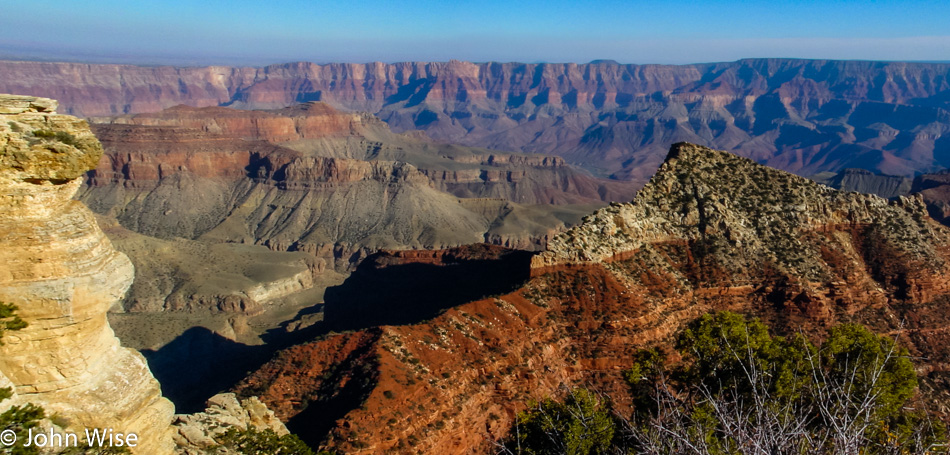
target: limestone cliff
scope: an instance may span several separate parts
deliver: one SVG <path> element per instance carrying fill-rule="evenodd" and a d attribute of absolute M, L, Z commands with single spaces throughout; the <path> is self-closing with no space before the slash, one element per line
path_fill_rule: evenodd
<path fill-rule="evenodd" d="M 82 175 L 97 164 L 103 150 L 83 119 L 55 114 L 56 102 L 48 99 L 0 95 L 0 292 L 0 301 L 16 304 L 28 327 L 6 337 L 0 349 L 0 373 L 11 381 L 15 391 L 13 404 L 32 402 L 67 420 L 69 429 L 80 433 L 84 427 L 107 427 L 138 434 L 140 442 L 136 453 L 153 454 L 172 452 L 171 426 L 173 405 L 161 396 L 160 388 L 139 352 L 121 347 L 107 321 L 106 312 L 127 290 L 133 279 L 133 267 L 126 256 L 116 251 L 97 225 L 93 213 L 72 198 L 81 185 Z"/>

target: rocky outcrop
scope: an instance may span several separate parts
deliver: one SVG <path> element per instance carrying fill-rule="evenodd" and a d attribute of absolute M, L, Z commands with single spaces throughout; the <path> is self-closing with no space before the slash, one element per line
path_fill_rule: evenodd
<path fill-rule="evenodd" d="M 4 95 L 2 113 L 4 120 L 3 155 L 0 155 L 0 164 L 6 172 L 6 177 L 14 181 L 38 183 L 44 180 L 60 184 L 80 178 L 87 170 L 95 167 L 102 154 L 102 147 L 89 129 L 85 121 L 71 116 L 54 115 L 57 104 L 54 100 L 37 101 L 34 97 Z"/>
<path fill-rule="evenodd" d="M 887 198 L 893 198 L 910 195 L 922 199 L 930 216 L 945 225 L 950 226 L 950 173 L 944 171 L 919 175 L 912 179 L 896 176 L 877 174 L 861 169 L 848 169 L 839 173 L 823 173 L 809 177 L 818 182 L 843 191 L 854 191 L 873 194 Z"/>
<path fill-rule="evenodd" d="M 847 169 L 839 173 L 824 173 L 809 177 L 818 182 L 845 191 L 854 191 L 873 194 L 887 198 L 894 198 L 911 194 L 921 198 L 924 202 L 931 217 L 945 225 L 950 226 L 950 172 L 944 171 L 919 175 L 912 179 L 903 177 L 877 174 L 861 169 Z"/>
<path fill-rule="evenodd" d="M 877 196 L 836 191 L 794 175 L 770 169 L 738 156 L 686 143 L 673 144 L 664 165 L 630 204 L 614 204 L 589 216 L 579 225 L 552 240 L 547 250 L 532 261 L 535 268 L 580 262 L 609 261 L 650 244 L 677 240 L 700 241 L 710 248 L 728 245 L 741 248 L 753 261 L 768 260 L 794 275 L 811 280 L 827 277 L 827 271 L 816 262 L 820 256 L 816 245 L 808 245 L 801 240 L 803 232 L 838 226 L 872 225 L 878 223 L 902 227 L 902 236 L 892 238 L 895 247 L 919 260 L 937 261 L 934 250 L 923 246 L 933 244 L 938 240 L 921 198 L 902 198 L 891 203 Z M 892 237 L 893 233 L 883 228 L 881 235 Z"/>
<path fill-rule="evenodd" d="M 546 251 L 533 258 L 530 279 L 516 291 L 457 305 L 428 320 L 338 334 L 287 349 L 251 376 L 238 388 L 239 393 L 259 396 L 304 439 L 346 452 L 383 453 L 492 453 L 491 440 L 505 436 L 516 414 L 531 400 L 559 394 L 563 387 L 585 386 L 608 396 L 621 413 L 632 403 L 621 372 L 630 367 L 635 349 L 654 346 L 670 350 L 674 336 L 686 323 L 712 310 L 732 310 L 759 317 L 781 334 L 801 333 L 820 339 L 832 325 L 844 322 L 862 323 L 877 332 L 897 335 L 915 358 L 926 398 L 946 403 L 941 391 L 950 376 L 947 323 L 950 312 L 950 231 L 929 217 L 919 198 L 903 198 L 891 202 L 875 196 L 840 192 L 796 176 L 764 167 L 742 157 L 689 144 L 676 144 L 660 170 L 631 204 L 614 204 L 589 216 L 579 225 L 553 238 Z M 417 253 L 399 260 L 436 261 L 438 256 Z"/>
<path fill-rule="evenodd" d="M 240 400 L 232 393 L 223 393 L 211 397 L 207 402 L 205 411 L 193 414 L 177 415 L 175 421 L 177 453 L 185 455 L 203 455 L 219 444 L 215 439 L 233 428 L 239 430 L 254 429 L 259 431 L 270 430 L 281 436 L 289 434 L 284 424 L 256 396 Z"/>
<path fill-rule="evenodd" d="M 602 60 L 586 64 L 431 62 L 336 64 L 291 63 L 257 68 L 208 67 L 184 68 L 25 62 L 0 62 L 0 90 L 59 98 L 70 114 L 95 116 L 157 111 L 180 104 L 275 109 L 306 101 L 322 101 L 338 108 L 375 114 L 397 131 L 422 130 L 437 140 L 495 149 L 558 155 L 602 174 L 644 183 L 662 162 L 669 144 L 684 140 L 733 152 L 780 169 L 806 175 L 858 167 L 901 176 L 950 167 L 946 151 L 950 124 L 950 64 L 780 59 L 748 59 L 734 62 L 690 65 L 624 65 Z"/>
<path fill-rule="evenodd" d="M 16 395 L 10 404 L 34 403 L 69 422 L 67 429 L 80 433 L 84 427 L 113 428 L 124 433 L 137 433 L 140 442 L 136 453 L 170 453 L 172 446 L 170 421 L 174 409 L 164 397 L 140 353 L 120 346 L 106 319 L 106 311 L 121 298 L 133 280 L 133 267 L 127 257 L 115 250 L 98 226 L 91 211 L 72 198 L 81 185 L 81 176 L 96 165 L 103 151 L 83 119 L 53 113 L 56 105 L 53 100 L 1 95 L 0 100 L 0 209 L 0 301 L 15 304 L 29 327 L 6 336 L 0 350 L 0 373 L 11 381 Z"/>

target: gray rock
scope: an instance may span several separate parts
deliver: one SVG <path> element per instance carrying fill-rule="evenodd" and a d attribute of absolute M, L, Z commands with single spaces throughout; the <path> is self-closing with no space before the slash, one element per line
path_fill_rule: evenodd
<path fill-rule="evenodd" d="M 240 401 L 234 393 L 222 393 L 212 397 L 206 402 L 207 407 L 204 412 L 177 416 L 174 425 L 178 431 L 174 438 L 180 454 L 192 455 L 203 454 L 210 448 L 217 444 L 215 438 L 223 434 L 231 428 L 245 429 L 252 428 L 263 431 L 269 429 L 280 435 L 290 434 L 284 425 L 267 406 L 255 396 Z"/>

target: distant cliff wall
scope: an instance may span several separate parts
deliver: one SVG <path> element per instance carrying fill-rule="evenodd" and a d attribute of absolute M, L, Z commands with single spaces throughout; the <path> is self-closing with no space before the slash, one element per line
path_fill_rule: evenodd
<path fill-rule="evenodd" d="M 555 64 L 431 62 L 348 64 L 289 63 L 258 68 L 216 67 L 187 68 L 0 61 L 0 90 L 59 98 L 69 114 L 95 116 L 156 111 L 179 104 L 249 108 L 280 108 L 304 101 L 323 101 L 336 108 L 373 113 L 397 131 L 424 130 L 430 137 L 447 142 L 510 151 L 556 154 L 602 175 L 644 183 L 660 165 L 670 144 L 685 141 L 737 153 L 768 165 L 802 175 L 860 167 L 903 177 L 950 166 L 950 64 L 786 59 L 748 59 L 734 62 L 687 65 L 623 65 L 609 62 Z"/>

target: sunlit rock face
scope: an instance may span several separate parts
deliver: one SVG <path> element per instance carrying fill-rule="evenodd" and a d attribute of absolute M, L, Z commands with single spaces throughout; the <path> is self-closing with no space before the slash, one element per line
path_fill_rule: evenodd
<path fill-rule="evenodd" d="M 25 329 L 6 333 L 0 351 L 0 371 L 15 391 L 14 398 L 3 405 L 33 403 L 68 422 L 67 429 L 81 434 L 85 427 L 113 428 L 115 432 L 138 434 L 136 453 L 172 453 L 171 424 L 173 405 L 161 396 L 159 385 L 150 372 L 141 353 L 121 347 L 106 319 L 106 311 L 120 300 L 132 282 L 134 269 L 127 256 L 115 250 L 98 226 L 92 213 L 81 203 L 72 199 L 81 184 L 81 176 L 97 164 L 103 150 L 83 119 L 55 114 L 56 101 L 41 98 L 0 95 L 0 288 L 0 301 L 18 306 L 18 314 L 29 324 Z"/>

